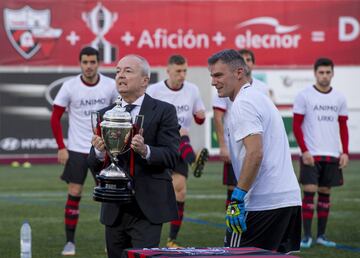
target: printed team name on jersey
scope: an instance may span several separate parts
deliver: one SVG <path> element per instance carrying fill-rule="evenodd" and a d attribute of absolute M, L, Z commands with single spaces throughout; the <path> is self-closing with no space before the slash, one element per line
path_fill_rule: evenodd
<path fill-rule="evenodd" d="M 106 99 L 104 98 L 101 98 L 97 99 L 81 99 L 80 102 L 80 106 L 90 106 L 100 104 L 104 104 L 106 103 Z"/>
<path fill-rule="evenodd" d="M 183 124 L 185 120 L 185 117 L 181 116 L 178 116 L 178 122 L 180 125 L 184 125 Z"/>
<path fill-rule="evenodd" d="M 185 119 L 186 113 L 185 115 L 181 115 L 185 113 L 183 112 L 189 112 L 190 108 L 190 106 L 188 105 L 177 105 L 176 107 L 178 119 L 178 123 L 181 125 L 183 125 L 185 121 Z"/>
<path fill-rule="evenodd" d="M 86 116 L 90 116 L 92 111 L 94 111 L 94 108 L 92 108 L 93 106 L 98 105 L 105 105 L 106 103 L 106 99 L 104 98 L 99 98 L 97 99 L 81 99 L 80 102 L 80 107 L 84 109 L 83 111 L 83 115 Z"/>
<path fill-rule="evenodd" d="M 313 109 L 313 111 L 329 111 L 338 112 L 339 108 L 338 106 L 334 105 L 315 105 Z"/>
<path fill-rule="evenodd" d="M 317 119 L 318 121 L 331 122 L 335 121 L 335 119 L 337 116 L 337 113 L 339 109 L 339 107 L 335 105 L 315 105 L 313 109 L 313 111 L 318 113 L 321 112 L 328 112 L 330 113 L 323 114 L 319 114 L 317 115 Z M 336 116 L 334 116 L 334 112 L 336 115 Z"/>
<path fill-rule="evenodd" d="M 177 105 L 176 108 L 178 114 L 182 112 L 188 112 L 190 110 L 190 106 L 188 105 Z"/>

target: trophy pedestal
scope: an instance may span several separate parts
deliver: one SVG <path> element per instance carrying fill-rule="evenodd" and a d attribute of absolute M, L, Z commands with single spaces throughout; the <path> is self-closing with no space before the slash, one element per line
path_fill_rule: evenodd
<path fill-rule="evenodd" d="M 98 186 L 94 188 L 93 197 L 94 201 L 105 202 L 115 202 L 123 204 L 132 202 L 134 199 L 134 194 L 132 188 L 131 180 L 126 177 L 108 177 L 100 175 L 95 176 L 99 182 Z"/>

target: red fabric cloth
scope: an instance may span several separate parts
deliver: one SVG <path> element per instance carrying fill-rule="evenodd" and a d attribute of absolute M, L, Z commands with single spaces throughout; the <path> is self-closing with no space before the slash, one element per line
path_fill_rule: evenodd
<path fill-rule="evenodd" d="M 206 118 L 199 118 L 195 115 L 194 114 L 194 119 L 196 123 L 200 125 L 204 123 L 205 119 Z"/>
<path fill-rule="evenodd" d="M 339 122 L 340 136 L 342 145 L 343 153 L 348 154 L 349 154 L 349 148 L 348 150 L 349 140 L 349 136 L 347 123 L 348 117 L 346 116 L 339 116 L 338 121 Z"/>
<path fill-rule="evenodd" d="M 55 138 L 58 146 L 58 149 L 62 149 L 66 147 L 65 146 L 63 139 L 63 136 L 61 124 L 61 118 L 66 108 L 61 106 L 55 105 L 53 105 L 53 111 L 51 117 L 51 126 L 54 138 Z"/>
<path fill-rule="evenodd" d="M 294 113 L 293 122 L 293 129 L 294 135 L 300 148 L 302 153 L 306 152 L 308 150 L 305 144 L 303 132 L 301 126 L 304 119 L 304 115 L 302 114 L 300 114 Z"/>

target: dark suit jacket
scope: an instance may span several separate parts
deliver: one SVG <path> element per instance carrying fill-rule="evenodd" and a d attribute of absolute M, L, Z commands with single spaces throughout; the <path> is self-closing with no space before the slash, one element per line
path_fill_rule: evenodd
<path fill-rule="evenodd" d="M 174 168 L 179 155 L 178 150 L 180 139 L 176 111 L 174 106 L 165 102 L 151 98 L 148 94 L 145 95 L 139 114 L 144 115 L 143 130 L 144 143 L 150 146 L 151 155 L 149 161 L 142 159 L 140 155 L 135 152 L 135 171 L 134 175 L 135 193 L 135 198 L 138 205 L 145 216 L 150 222 L 158 224 L 178 219 L 175 195 L 170 170 Z M 126 206 L 114 203 L 102 203 L 100 219 L 101 223 L 110 226 L 114 224 L 119 214 Z M 90 168 L 93 172 L 98 173 L 104 168 L 104 164 L 96 158 L 93 146 L 89 156 L 89 164 Z M 114 106 L 114 104 L 100 111 L 101 115 Z M 125 158 L 127 155 L 120 155 L 119 158 Z"/>

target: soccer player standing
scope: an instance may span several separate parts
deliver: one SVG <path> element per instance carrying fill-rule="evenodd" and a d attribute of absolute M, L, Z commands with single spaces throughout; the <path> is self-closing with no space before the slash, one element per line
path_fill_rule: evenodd
<path fill-rule="evenodd" d="M 54 137 L 58 145 L 58 161 L 65 166 L 61 179 L 65 181 L 68 185 L 68 194 L 65 206 L 65 221 L 66 243 L 61 255 L 75 255 L 75 232 L 79 216 L 79 205 L 84 184 L 87 174 L 88 166 L 87 159 L 91 146 L 91 141 L 93 133 L 91 123 L 91 112 L 102 109 L 114 102 L 118 95 L 114 80 L 104 76 L 98 72 L 99 62 L 99 54 L 97 50 L 91 47 L 84 47 L 79 54 L 81 73 L 63 84 L 54 101 L 51 119 L 51 125 Z M 66 146 L 64 142 L 60 120 L 66 109 L 68 112 L 69 120 L 68 141 Z"/>
<path fill-rule="evenodd" d="M 293 130 L 298 144 L 301 150 L 302 154 L 300 161 L 300 182 L 303 187 L 303 199 L 302 204 L 304 237 L 301 243 L 301 247 L 308 248 L 312 245 L 311 225 L 314 212 L 314 199 L 316 192 L 318 196 L 316 209 L 318 221 L 317 234 L 317 243 L 328 247 L 334 247 L 336 243 L 327 239 L 325 233 L 330 207 L 330 195 L 332 187 L 343 185 L 343 180 L 342 169 L 347 166 L 349 160 L 348 153 L 348 146 L 349 140 L 347 124 L 348 114 L 347 106 L 345 97 L 331 86 L 331 80 L 334 74 L 334 65 L 331 59 L 325 58 L 319 58 L 314 65 L 314 72 L 316 80 L 316 84 L 308 87 L 302 91 L 296 96 L 293 108 L 294 115 L 293 126 Z M 342 152 L 340 146 L 340 140 L 342 145 Z"/>
<path fill-rule="evenodd" d="M 188 165 L 192 166 L 194 176 L 199 177 L 201 174 L 208 156 L 208 150 L 203 148 L 195 155 L 194 151 L 190 143 L 189 134 L 190 126 L 193 118 L 197 124 L 202 124 L 205 120 L 205 108 L 198 89 L 196 85 L 185 80 L 187 71 L 187 61 L 182 55 L 172 55 L 168 60 L 168 64 L 167 71 L 169 78 L 152 85 L 147 89 L 147 93 L 153 97 L 167 102 L 174 105 L 177 111 L 178 122 L 181 127 L 180 132 L 181 139 L 179 151 L 181 156 L 175 168 L 172 172 L 173 185 L 175 190 L 176 198 L 178 209 L 179 219 L 171 222 L 170 226 L 170 230 L 167 247 L 178 247 L 176 239 L 182 223 L 186 196 L 186 180 L 188 176 Z"/>

